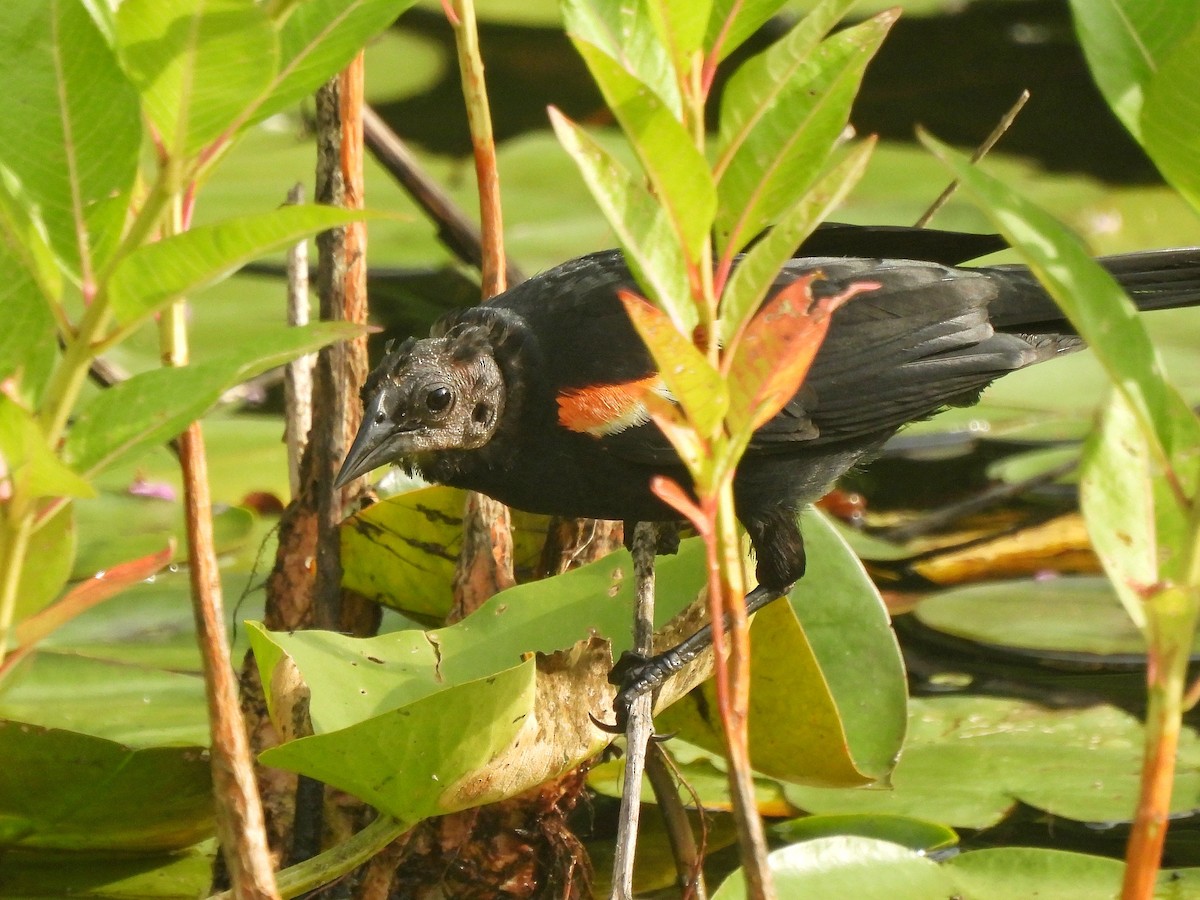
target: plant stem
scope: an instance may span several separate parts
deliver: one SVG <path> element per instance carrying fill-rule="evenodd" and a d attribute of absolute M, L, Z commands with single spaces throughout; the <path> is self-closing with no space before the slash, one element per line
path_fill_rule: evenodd
<path fill-rule="evenodd" d="M 1145 730 L 1145 746 L 1138 806 L 1127 846 L 1122 900 L 1150 900 L 1154 893 L 1169 817 L 1190 652 L 1196 621 L 1196 605 L 1186 588 L 1168 587 L 1149 598 L 1147 603 L 1159 608 L 1149 612 L 1150 644 L 1147 675 L 1148 703 Z"/>
<path fill-rule="evenodd" d="M 265 821 L 238 696 L 238 684 L 230 663 L 231 650 L 226 632 L 220 576 L 214 542 L 211 502 L 205 447 L 199 422 L 192 422 L 179 438 L 179 458 L 183 478 L 185 523 L 196 638 L 201 657 L 212 738 L 212 770 L 218 836 L 238 900 L 271 900 L 278 897 L 265 827 Z M 178 300 L 162 312 L 159 322 L 161 360 L 168 366 L 185 366 L 190 361 L 185 300 Z M 172 199 L 165 232 L 176 234 L 185 229 L 188 216 L 178 192 Z"/>
<path fill-rule="evenodd" d="M 23 509 L 9 509 L 14 514 L 7 522 L 0 522 L 0 620 L 0 664 L 8 652 L 9 638 L 14 618 L 22 574 L 32 532 L 35 515 L 33 509 Z"/>
<path fill-rule="evenodd" d="M 380 814 L 375 820 L 340 844 L 318 855 L 280 871 L 276 880 L 281 898 L 293 898 L 306 894 L 331 883 L 369 861 L 412 827 L 389 816 Z M 209 896 L 208 900 L 234 900 L 234 891 L 226 891 Z"/>
<path fill-rule="evenodd" d="M 718 580 L 709 583 L 720 583 L 722 606 L 730 613 L 731 623 L 727 657 L 717 643 L 717 669 L 727 668 L 727 695 L 718 702 L 724 727 L 729 765 L 728 773 L 735 821 L 748 897 L 756 899 L 775 897 L 772 879 L 767 862 L 767 844 L 756 802 L 748 746 L 748 719 L 750 654 L 742 556 L 733 493 L 733 480 L 732 476 L 721 479 L 717 497 L 715 534 L 717 547 Z M 721 617 L 719 609 L 712 610 L 715 639 Z"/>

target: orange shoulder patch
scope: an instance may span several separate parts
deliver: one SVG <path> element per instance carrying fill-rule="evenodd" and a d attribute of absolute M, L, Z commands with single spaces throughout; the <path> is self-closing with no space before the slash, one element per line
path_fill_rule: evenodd
<path fill-rule="evenodd" d="M 557 396 L 559 424 L 570 430 L 599 437 L 620 432 L 649 421 L 649 415 L 643 400 L 649 391 L 662 391 L 662 384 L 658 374 L 641 379 L 617 384 L 604 384 L 564 391 Z"/>

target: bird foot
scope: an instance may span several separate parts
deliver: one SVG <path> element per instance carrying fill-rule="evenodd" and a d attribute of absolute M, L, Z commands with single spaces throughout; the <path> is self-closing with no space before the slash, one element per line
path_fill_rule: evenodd
<path fill-rule="evenodd" d="M 612 734 L 622 734 L 626 731 L 630 714 L 635 701 L 646 694 L 655 692 L 680 666 L 672 650 L 650 657 L 628 650 L 623 652 L 609 673 L 608 681 L 619 688 L 614 701 L 615 723 L 609 724 L 592 717 L 593 723 L 602 730 Z M 666 737 L 656 736 L 655 740 L 664 740 Z"/>

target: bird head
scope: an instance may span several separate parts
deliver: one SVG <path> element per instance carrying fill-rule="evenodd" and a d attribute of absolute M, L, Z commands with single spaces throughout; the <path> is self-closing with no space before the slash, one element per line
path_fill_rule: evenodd
<path fill-rule="evenodd" d="M 504 376 L 495 354 L 494 329 L 483 323 L 461 322 L 432 337 L 419 340 L 409 339 L 394 349 L 390 347 L 378 367 L 369 375 L 362 392 L 364 419 L 334 484 L 342 485 L 388 462 L 419 462 L 421 457 L 441 451 L 470 450 L 485 446 L 495 432 L 505 408 L 506 388 Z"/>

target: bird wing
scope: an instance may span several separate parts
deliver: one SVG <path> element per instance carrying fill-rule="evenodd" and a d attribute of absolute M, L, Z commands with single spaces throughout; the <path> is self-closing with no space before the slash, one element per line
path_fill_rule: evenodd
<path fill-rule="evenodd" d="M 812 289 L 817 296 L 837 294 L 856 282 L 877 282 L 880 288 L 856 296 L 834 314 L 828 334 L 801 388 L 776 416 L 757 431 L 747 451 L 752 454 L 796 453 L 805 448 L 881 435 L 951 405 L 974 402 L 985 385 L 1001 375 L 1057 352 L 1058 347 L 1023 335 L 997 333 L 988 321 L 988 306 L 996 297 L 1005 277 L 993 270 L 963 270 L 925 261 L 819 258 L 793 260 L 777 278 L 777 289 L 814 270 L 822 273 Z M 677 457 L 668 440 L 650 420 L 645 396 L 652 391 L 668 397 L 651 358 L 617 298 L 618 289 L 637 290 L 618 253 L 606 251 L 557 268 L 503 296 L 503 304 L 521 313 L 537 336 L 546 393 L 559 426 L 590 435 L 607 451 L 631 462 L 655 466 L 678 465 Z"/>

